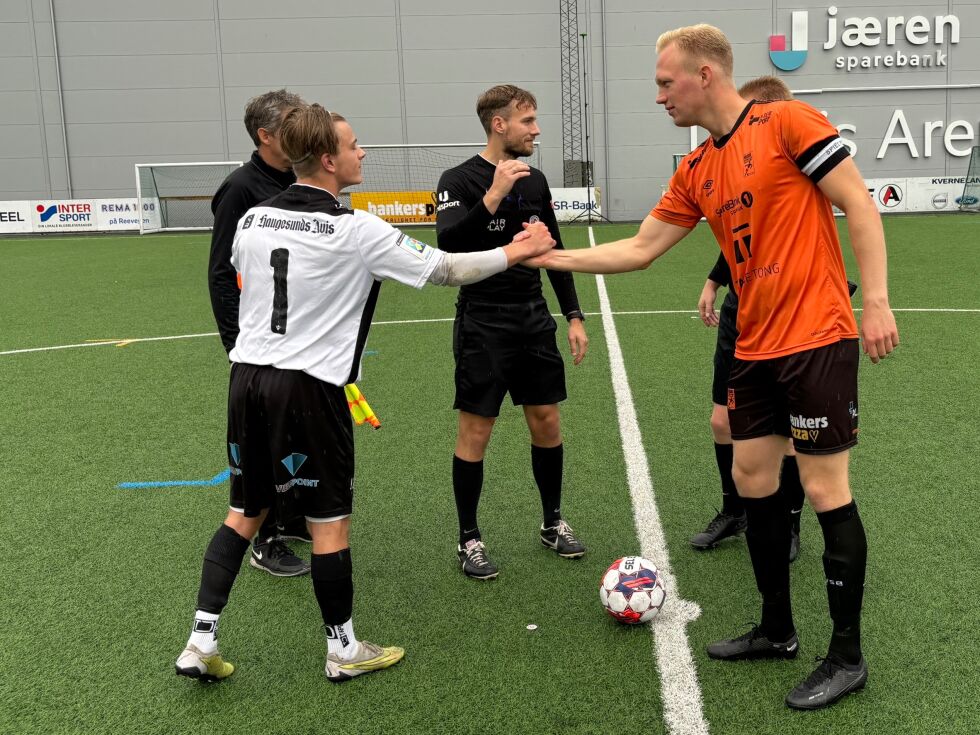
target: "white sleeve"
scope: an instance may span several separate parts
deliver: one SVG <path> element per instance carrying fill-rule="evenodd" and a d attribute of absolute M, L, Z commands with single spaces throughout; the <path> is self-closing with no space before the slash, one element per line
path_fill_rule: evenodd
<path fill-rule="evenodd" d="M 421 288 L 444 256 L 442 252 L 408 236 L 376 216 L 356 209 L 354 215 L 354 225 L 356 232 L 356 241 L 362 260 L 373 277 L 380 280 L 391 279 L 415 288 Z"/>
<path fill-rule="evenodd" d="M 446 253 L 440 264 L 434 269 L 429 277 L 429 281 L 436 285 L 459 286 L 474 283 L 506 270 L 508 266 L 508 258 L 501 246 L 492 250 L 462 253 Z"/>

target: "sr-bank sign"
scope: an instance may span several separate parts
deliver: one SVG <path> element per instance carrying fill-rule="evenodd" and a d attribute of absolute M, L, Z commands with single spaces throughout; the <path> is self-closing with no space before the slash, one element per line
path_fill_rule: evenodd
<path fill-rule="evenodd" d="M 846 52 L 834 58 L 834 67 L 845 72 L 861 69 L 947 67 L 947 53 L 940 49 L 919 49 L 929 44 L 939 46 L 947 42 L 957 45 L 960 37 L 960 22 L 958 17 L 950 14 L 927 17 L 922 15 L 900 15 L 881 18 L 872 16 L 838 18 L 839 10 L 835 5 L 826 9 L 826 31 L 822 47 L 826 52 L 840 47 Z M 792 11 L 789 47 L 785 35 L 773 35 L 769 37 L 769 53 L 772 64 L 784 71 L 792 71 L 802 67 L 807 58 L 809 41 L 809 10 Z M 912 45 L 912 49 L 899 50 L 895 47 L 900 43 Z"/>

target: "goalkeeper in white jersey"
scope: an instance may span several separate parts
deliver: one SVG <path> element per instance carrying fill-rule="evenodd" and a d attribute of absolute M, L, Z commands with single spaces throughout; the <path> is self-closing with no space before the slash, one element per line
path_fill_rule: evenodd
<path fill-rule="evenodd" d="M 544 224 L 532 224 L 509 244 L 486 252 L 450 254 L 436 250 L 398 231 L 372 214 L 345 208 L 337 199 L 343 188 L 361 183 L 361 161 L 365 154 L 345 119 L 315 104 L 290 111 L 280 127 L 280 142 L 297 175 L 297 183 L 250 211 L 240 220 L 232 249 L 232 263 L 242 278 L 238 339 L 232 352 L 228 416 L 228 457 L 232 475 L 229 513 L 206 549 L 192 633 L 176 664 L 177 674 L 205 680 L 225 679 L 235 668 L 217 652 L 217 626 L 247 548 L 278 493 L 290 493 L 307 519 L 313 540 L 310 574 L 327 633 L 326 677 L 337 682 L 392 666 L 404 656 L 403 648 L 379 646 L 356 638 L 351 619 L 353 592 L 349 531 L 354 479 L 354 448 L 351 421 L 343 386 L 355 381 L 381 282 L 389 278 L 419 289 L 428 282 L 454 287 L 484 279 L 555 246 Z"/>

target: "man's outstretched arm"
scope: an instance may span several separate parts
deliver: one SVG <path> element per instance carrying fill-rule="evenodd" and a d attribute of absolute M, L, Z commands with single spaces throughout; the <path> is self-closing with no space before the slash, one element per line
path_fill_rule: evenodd
<path fill-rule="evenodd" d="M 540 256 L 525 261 L 525 265 L 556 270 L 604 274 L 628 272 L 647 268 L 654 260 L 664 254 L 691 231 L 687 228 L 666 223 L 648 214 L 635 236 L 601 245 L 593 248 L 568 250 L 551 250 Z"/>

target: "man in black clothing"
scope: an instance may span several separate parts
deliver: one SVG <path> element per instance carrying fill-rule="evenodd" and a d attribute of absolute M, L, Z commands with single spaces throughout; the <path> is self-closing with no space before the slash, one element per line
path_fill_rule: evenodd
<path fill-rule="evenodd" d="M 465 575 L 484 580 L 496 578 L 498 571 L 486 552 L 477 521 L 477 508 L 482 490 L 484 454 L 505 393 L 510 392 L 513 403 L 522 406 L 531 436 L 531 469 L 540 492 L 544 519 L 540 532 L 541 543 L 565 558 L 580 558 L 586 550 L 561 515 L 563 456 L 558 403 L 566 398 L 563 362 L 555 341 L 556 324 L 543 297 L 539 270 L 519 266 L 460 290 L 454 329 L 454 354 L 456 362 L 454 407 L 460 412 L 452 475 L 459 525 L 458 557 Z M 544 222 L 559 248 L 563 247 L 545 176 L 518 159 L 531 155 L 538 134 L 535 98 L 531 93 L 507 84 L 487 90 L 477 102 L 477 113 L 488 137 L 486 148 L 478 155 L 443 173 L 438 184 L 437 229 L 439 248 L 449 252 L 487 251 L 510 241 L 526 222 Z M 571 274 L 548 273 L 569 328 L 568 338 L 575 365 L 584 358 L 588 342 Z"/>
<path fill-rule="evenodd" d="M 234 348 L 239 331 L 239 312 L 240 290 L 236 272 L 231 263 L 231 247 L 238 222 L 248 209 L 278 194 L 295 182 L 296 178 L 288 158 L 280 146 L 278 134 L 281 121 L 289 110 L 303 103 L 298 95 L 280 89 L 260 95 L 250 100 L 246 106 L 244 124 L 256 147 L 249 161 L 227 177 L 213 197 L 211 206 L 214 216 L 208 278 L 212 307 L 223 346 L 228 353 Z M 255 540 L 250 558 L 251 566 L 277 576 L 298 576 L 309 572 L 309 565 L 294 554 L 284 542 L 283 538 L 311 541 L 304 518 L 298 515 L 291 518 L 285 508 L 280 507 L 269 513 Z M 282 504 L 288 508 L 287 499 L 282 497 Z"/>

